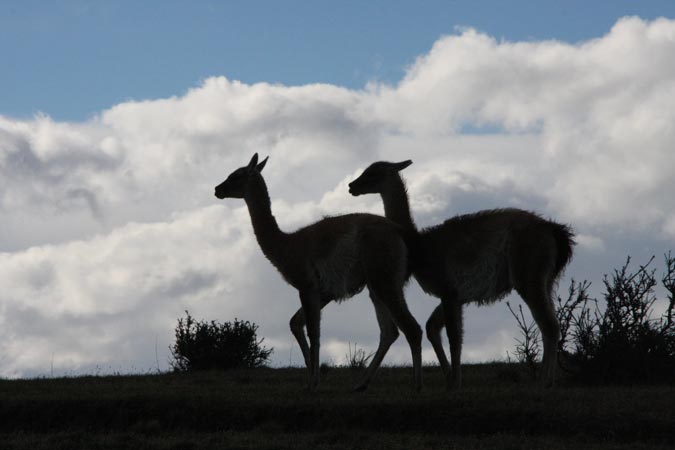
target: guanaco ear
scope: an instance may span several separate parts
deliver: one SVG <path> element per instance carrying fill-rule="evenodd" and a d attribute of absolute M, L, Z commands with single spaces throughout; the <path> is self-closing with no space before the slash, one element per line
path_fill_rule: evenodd
<path fill-rule="evenodd" d="M 269 158 L 269 156 L 267 156 L 263 161 L 256 166 L 256 170 L 259 172 L 261 172 L 265 166 Z"/>
<path fill-rule="evenodd" d="M 412 160 L 408 160 L 404 161 L 397 163 L 394 164 L 394 168 L 398 171 L 400 171 L 406 168 L 412 164 Z"/>
<path fill-rule="evenodd" d="M 247 166 L 247 169 L 251 170 L 255 168 L 257 164 L 258 160 L 258 155 L 259 154 L 255 153 Z"/>

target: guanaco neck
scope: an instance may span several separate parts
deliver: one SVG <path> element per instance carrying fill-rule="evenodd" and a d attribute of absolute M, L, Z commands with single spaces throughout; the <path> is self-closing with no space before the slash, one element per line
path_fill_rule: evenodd
<path fill-rule="evenodd" d="M 397 176 L 387 183 L 387 189 L 380 193 L 384 204 L 385 217 L 402 226 L 409 232 L 418 232 L 411 214 L 406 186 L 400 175 L 395 175 Z"/>
<path fill-rule="evenodd" d="M 253 175 L 249 183 L 244 197 L 249 211 L 255 235 L 261 249 L 267 258 L 276 266 L 276 262 L 280 260 L 280 256 L 283 252 L 283 244 L 285 243 L 287 234 L 281 231 L 275 218 L 271 211 L 271 203 L 267 187 L 262 175 L 258 173 Z"/>

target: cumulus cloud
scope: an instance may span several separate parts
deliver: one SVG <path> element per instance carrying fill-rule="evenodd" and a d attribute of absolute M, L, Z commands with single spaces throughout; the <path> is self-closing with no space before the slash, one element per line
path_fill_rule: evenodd
<path fill-rule="evenodd" d="M 375 101 L 384 120 L 396 123 L 397 128 L 418 135 L 458 134 L 464 126 L 494 126 L 504 134 L 530 134 L 537 139 L 524 154 L 502 153 L 502 158 L 496 155 L 503 148 L 477 150 L 478 165 L 465 169 L 486 180 L 510 167 L 513 172 L 505 174 L 509 181 L 519 179 L 522 189 L 534 190 L 546 185 L 544 195 L 553 208 L 571 219 L 604 226 L 616 222 L 631 222 L 636 226 L 651 226 L 664 219 L 662 209 L 654 206 L 654 196 L 662 206 L 673 206 L 667 187 L 672 187 L 671 169 L 675 166 L 675 155 L 671 150 L 675 129 L 675 112 L 668 106 L 675 95 L 675 64 L 666 55 L 674 48 L 673 22 L 663 19 L 647 23 L 635 17 L 619 21 L 606 36 L 576 46 L 553 41 L 537 42 L 501 42 L 472 30 L 440 39 L 428 54 L 419 58 L 399 85 L 378 89 Z M 468 162 L 469 158 L 452 153 L 452 161 Z M 500 168 L 488 167 L 496 158 Z"/>
<path fill-rule="evenodd" d="M 243 201 L 216 202 L 212 188 L 256 152 L 271 159 L 265 171 L 275 213 L 282 228 L 292 230 L 326 215 L 358 210 L 382 213 L 379 197 L 351 198 L 345 185 L 372 161 L 413 159 L 414 163 L 405 173 L 416 220 L 422 226 L 432 225 L 456 214 L 500 206 L 524 207 L 573 225 L 579 234 L 576 259 L 568 271 L 577 278 L 595 278 L 623 262 L 624 254 L 657 254 L 674 243 L 675 137 L 675 21 L 624 18 L 602 37 L 572 45 L 556 41 L 506 42 L 468 28 L 442 38 L 411 64 L 402 80 L 394 85 L 373 83 L 358 91 L 322 84 L 291 87 L 265 83 L 249 85 L 222 77 L 209 78 L 179 97 L 121 103 L 82 123 L 55 122 L 44 114 L 27 121 L 0 116 L 0 323 L 0 374 L 10 376 L 46 372 L 51 365 L 65 371 L 95 367 L 130 368 L 164 367 L 175 321 L 187 309 L 197 317 L 230 320 L 236 316 L 260 323 L 260 332 L 275 349 L 275 364 L 298 363 L 301 359 L 286 325 L 299 303 L 293 290 L 285 285 L 257 248 Z M 371 305 L 364 294 L 353 301 L 327 307 L 324 314 L 324 357 L 340 363 L 350 340 L 373 350 L 378 336 Z M 517 333 L 504 305 L 467 310 L 466 356 L 474 360 L 495 358 L 504 353 L 505 336 Z M 414 314 L 422 324 L 436 303 L 412 283 L 406 292 Z M 401 342 L 392 349 L 389 362 L 409 362 L 407 346 Z"/>

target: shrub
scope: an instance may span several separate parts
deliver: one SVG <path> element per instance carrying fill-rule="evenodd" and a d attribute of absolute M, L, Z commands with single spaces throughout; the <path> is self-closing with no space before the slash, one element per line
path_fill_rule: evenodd
<path fill-rule="evenodd" d="M 666 270 L 661 280 L 668 294 L 668 309 L 659 319 L 652 318 L 654 305 L 657 299 L 655 291 L 658 285 L 654 269 L 648 269 L 654 257 L 634 272 L 629 270 L 630 256 L 621 269 L 615 270 L 610 277 L 606 275 L 603 280 L 605 288 L 604 298 L 605 308 L 602 314 L 597 306 L 593 312 L 586 306 L 580 309 L 574 321 L 574 352 L 569 355 L 572 372 L 584 381 L 594 383 L 612 383 L 673 381 L 675 374 L 675 327 L 673 323 L 673 312 L 675 284 L 675 259 L 669 254 L 665 256 Z"/>
<path fill-rule="evenodd" d="M 186 318 L 179 318 L 175 333 L 175 344 L 170 348 L 172 357 L 171 365 L 174 371 L 204 370 L 213 369 L 255 368 L 265 366 L 273 350 L 262 346 L 263 339 L 258 340 L 256 333 L 259 326 L 248 321 L 241 321 L 235 318 L 234 322 L 197 321 L 186 311 Z"/>
<path fill-rule="evenodd" d="M 572 280 L 566 301 L 558 296 L 557 315 L 561 329 L 558 360 L 562 368 L 569 372 L 579 381 L 586 383 L 641 383 L 675 381 L 675 325 L 673 318 L 675 303 L 675 258 L 669 252 L 665 257 L 666 268 L 661 283 L 666 292 L 668 307 L 659 319 L 652 318 L 654 305 L 657 300 L 655 292 L 658 285 L 655 269 L 648 269 L 654 257 L 636 271 L 630 271 L 630 256 L 623 267 L 604 277 L 604 312 L 596 300 L 588 296 L 590 283 L 586 281 L 578 283 Z M 532 339 L 531 329 L 534 324 L 528 324 L 512 311 L 517 320 L 524 339 L 519 341 L 515 351 L 521 362 L 530 362 L 521 356 L 527 354 L 525 343 Z"/>
<path fill-rule="evenodd" d="M 518 327 L 522 336 L 520 339 L 516 338 L 515 356 L 520 364 L 527 366 L 532 376 L 536 376 L 537 364 L 541 350 L 540 343 L 540 333 L 534 321 L 528 322 L 525 318 L 521 304 L 519 308 L 520 317 L 512 308 L 507 301 L 507 306 L 511 313 L 517 321 Z"/>

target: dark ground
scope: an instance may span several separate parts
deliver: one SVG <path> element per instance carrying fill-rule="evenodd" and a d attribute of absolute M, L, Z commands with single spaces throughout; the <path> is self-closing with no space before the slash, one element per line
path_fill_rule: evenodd
<path fill-rule="evenodd" d="M 311 394 L 305 390 L 305 369 L 266 369 L 219 372 L 0 381 L 0 449 L 216 449 L 220 448 L 309 449 L 421 449 L 432 448 L 519 449 L 624 449 L 675 448 L 675 386 L 643 386 L 577 387 L 563 381 L 555 389 L 539 389 L 520 366 L 499 363 L 464 366 L 465 387 L 459 392 L 445 393 L 439 367 L 425 368 L 425 388 L 419 395 L 412 390 L 412 368 L 382 368 L 369 391 L 360 394 L 349 391 L 360 373 L 346 368 L 325 368 L 319 393 Z"/>

